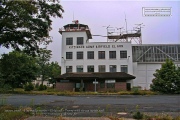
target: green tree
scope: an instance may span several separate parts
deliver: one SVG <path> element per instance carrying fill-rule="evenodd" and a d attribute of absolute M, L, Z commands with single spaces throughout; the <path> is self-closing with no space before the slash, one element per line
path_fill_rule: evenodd
<path fill-rule="evenodd" d="M 61 73 L 61 68 L 58 63 L 59 62 L 51 62 L 49 65 L 49 79 L 50 77 L 49 82 L 52 84 L 56 82 L 56 79 L 55 78 L 59 76 Z"/>
<path fill-rule="evenodd" d="M 180 93 L 180 71 L 178 67 L 176 66 L 175 65 L 171 60 L 167 59 L 165 63 L 162 64 L 162 66 L 158 71 L 157 69 L 155 75 L 154 73 L 155 78 L 152 81 L 152 83 L 150 87 L 151 87 L 151 90 L 156 91 L 158 91 L 164 93 Z"/>
<path fill-rule="evenodd" d="M 0 47 L 4 47 L 9 48 L 11 47 L 16 50 L 24 49 L 27 53 L 31 53 L 35 54 L 39 49 L 39 45 L 41 44 L 46 45 L 50 42 L 52 41 L 49 32 L 52 28 L 51 27 L 52 21 L 52 17 L 56 17 L 61 18 L 64 11 L 62 7 L 59 3 L 61 1 L 57 0 L 51 0 L 47 2 L 47 0 L 0 0 Z"/>
<path fill-rule="evenodd" d="M 1 78 L 3 81 L 3 83 L 1 83 L 1 87 L 5 86 L 6 85 L 10 85 L 12 88 L 21 87 L 28 82 L 30 82 L 36 78 L 37 73 L 38 69 L 36 59 L 22 52 L 13 51 L 8 54 L 3 54 L 0 60 L 0 68 Z"/>
<path fill-rule="evenodd" d="M 38 73 L 40 78 L 41 76 L 42 82 L 41 84 L 43 84 L 44 80 L 48 80 L 49 78 L 49 62 L 52 54 L 51 53 L 52 51 L 51 50 L 47 50 L 47 47 L 43 48 L 40 48 L 39 52 L 36 58 L 37 58 L 37 60 L 39 67 L 39 72 Z"/>

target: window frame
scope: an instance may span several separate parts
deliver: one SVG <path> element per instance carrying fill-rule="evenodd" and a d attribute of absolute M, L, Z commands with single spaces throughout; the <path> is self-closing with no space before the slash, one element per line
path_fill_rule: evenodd
<path fill-rule="evenodd" d="M 120 51 L 120 58 L 123 59 L 127 58 L 127 50 L 124 50 Z M 124 53 L 123 54 L 123 52 L 124 52 Z"/>
<path fill-rule="evenodd" d="M 73 45 L 73 37 L 67 37 L 66 40 L 66 45 Z"/>
<path fill-rule="evenodd" d="M 87 59 L 94 59 L 94 51 L 87 51 Z M 90 53 L 90 54 L 89 55 L 89 53 Z M 93 53 L 93 54 L 92 55 L 92 53 Z"/>
<path fill-rule="evenodd" d="M 76 68 L 76 72 L 79 73 L 83 72 L 83 65 L 77 65 Z M 77 70 L 81 68 L 82 70 L 80 72 Z"/>
<path fill-rule="evenodd" d="M 79 60 L 84 58 L 83 51 L 77 51 L 76 55 L 76 59 L 78 59 Z M 81 57 L 81 55 L 82 55 L 82 56 Z"/>
<path fill-rule="evenodd" d="M 109 59 L 116 59 L 116 51 L 109 51 Z M 114 55 L 114 53 L 115 53 L 115 54 Z"/>
<path fill-rule="evenodd" d="M 106 72 L 106 65 L 100 65 L 98 66 L 98 72 Z M 102 66 L 104 67 L 104 71 L 100 71 L 100 69 L 102 69 Z M 101 68 L 100 67 L 101 67 Z"/>
<path fill-rule="evenodd" d="M 87 68 L 87 72 L 94 72 L 94 65 L 88 65 Z M 89 69 L 93 69 L 93 71 L 89 71 Z"/>
<path fill-rule="evenodd" d="M 117 72 L 117 66 L 115 65 L 109 65 L 109 72 Z M 112 68 L 115 67 L 115 71 L 111 71 L 111 68 Z M 113 67 L 111 67 L 111 66 L 112 66 Z"/>
<path fill-rule="evenodd" d="M 77 37 L 77 45 L 83 45 L 84 43 L 84 37 Z M 83 39 L 80 39 L 81 38 Z M 80 41 L 79 42 L 79 40 L 80 40 Z"/>
<path fill-rule="evenodd" d="M 66 59 L 69 60 L 73 59 L 73 52 L 66 52 Z M 67 53 L 71 53 L 71 56 L 70 58 L 70 54 Z"/>
<path fill-rule="evenodd" d="M 120 66 L 121 70 L 121 72 L 122 72 L 128 73 L 128 66 L 129 65 L 122 65 Z M 123 68 L 127 68 L 126 70 L 127 70 L 127 71 L 124 71 L 122 69 Z"/>
<path fill-rule="evenodd" d="M 105 59 L 106 55 L 105 56 L 105 51 L 98 51 L 98 59 Z"/>
<path fill-rule="evenodd" d="M 73 72 L 73 66 L 66 66 L 66 74 L 67 73 Z M 69 72 L 67 69 L 70 69 L 67 67 L 71 67 L 71 71 Z"/>

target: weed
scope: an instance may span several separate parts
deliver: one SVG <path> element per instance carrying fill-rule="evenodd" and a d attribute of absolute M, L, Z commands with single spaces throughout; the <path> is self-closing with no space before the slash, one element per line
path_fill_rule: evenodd
<path fill-rule="evenodd" d="M 133 114 L 133 118 L 136 119 L 142 119 L 144 116 L 144 114 L 139 111 L 139 107 L 140 106 L 136 105 L 136 112 Z"/>
<path fill-rule="evenodd" d="M 108 112 L 110 107 L 110 104 L 107 104 L 106 107 L 105 111 Z"/>
<path fill-rule="evenodd" d="M 98 109 L 97 113 L 100 118 L 102 116 L 102 112 L 100 111 L 100 107 L 98 107 Z"/>
<path fill-rule="evenodd" d="M 34 99 L 32 98 L 30 102 L 30 106 L 33 107 L 34 107 Z"/>
<path fill-rule="evenodd" d="M 7 104 L 7 100 L 6 97 L 2 97 L 1 102 L 0 106 L 1 105 L 3 106 Z"/>

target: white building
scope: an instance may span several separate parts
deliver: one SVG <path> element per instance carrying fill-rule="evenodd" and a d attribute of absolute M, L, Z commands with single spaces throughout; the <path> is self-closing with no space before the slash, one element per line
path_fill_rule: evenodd
<path fill-rule="evenodd" d="M 123 72 L 127 73 L 136 77 L 135 79 L 131 79 L 126 81 L 126 88 L 135 86 L 139 86 L 143 89 L 149 89 L 152 82 L 153 77 L 153 73 L 155 73 L 155 70 L 160 68 L 162 63 L 168 58 L 172 60 L 177 64 L 180 64 L 180 44 L 132 44 L 129 39 L 138 39 L 140 43 L 141 43 L 141 27 L 138 32 L 130 33 L 121 33 L 118 35 L 107 35 L 108 41 L 106 42 L 90 42 L 89 39 L 92 39 L 92 36 L 88 26 L 83 24 L 76 23 L 74 24 L 69 24 L 64 26 L 64 28 L 59 31 L 62 35 L 62 48 L 61 71 L 62 75 L 66 73 L 90 73 L 95 72 L 93 73 L 112 72 Z M 75 83 L 75 87 L 78 85 Z"/>

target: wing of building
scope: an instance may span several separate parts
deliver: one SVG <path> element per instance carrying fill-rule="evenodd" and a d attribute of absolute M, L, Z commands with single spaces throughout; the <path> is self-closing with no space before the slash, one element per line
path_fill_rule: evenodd
<path fill-rule="evenodd" d="M 90 42 L 89 39 L 92 39 L 92 35 L 88 26 L 89 25 L 80 24 L 77 22 L 74 24 L 70 24 L 66 25 L 61 29 L 59 31 L 62 36 L 62 44 L 61 69 L 62 75 L 57 79 L 56 88 L 60 90 L 64 90 L 77 91 L 81 90 L 86 91 L 107 91 L 130 90 L 132 87 L 137 86 L 147 90 L 150 89 L 150 85 L 152 82 L 153 77 L 153 73 L 155 73 L 155 70 L 160 68 L 162 63 L 168 58 L 174 61 L 175 64 L 180 65 L 180 44 L 142 44 L 141 35 L 141 28 L 137 32 L 131 33 L 122 33 L 114 35 L 109 33 L 107 36 L 107 42 Z M 131 44 L 131 39 L 138 39 L 140 44 Z"/>

